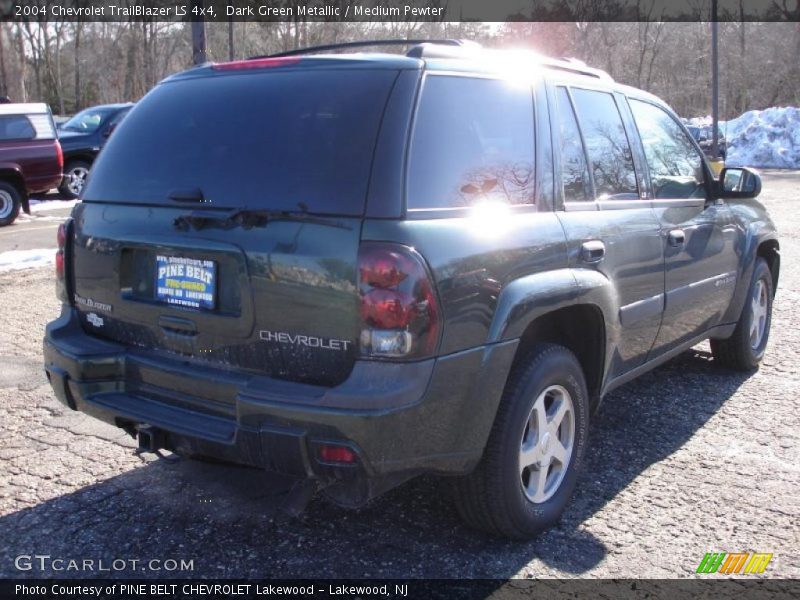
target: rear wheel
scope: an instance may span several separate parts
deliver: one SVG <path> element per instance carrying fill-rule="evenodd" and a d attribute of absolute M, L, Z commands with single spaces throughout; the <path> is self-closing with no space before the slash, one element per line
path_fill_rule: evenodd
<path fill-rule="evenodd" d="M 713 356 L 720 365 L 739 371 L 748 371 L 757 368 L 764 356 L 771 326 L 771 317 L 773 297 L 773 282 L 771 272 L 765 260 L 759 257 L 756 261 L 747 299 L 734 332 L 730 338 L 722 340 L 710 340 Z"/>
<path fill-rule="evenodd" d="M 0 226 L 4 226 L 9 225 L 15 221 L 19 213 L 21 204 L 21 196 L 16 187 L 6 182 L 0 181 Z"/>
<path fill-rule="evenodd" d="M 580 364 L 574 355 L 564 347 L 551 344 L 542 344 L 535 347 L 526 361 L 513 372 L 502 401 L 482 459 L 473 473 L 457 480 L 454 485 L 455 502 L 459 512 L 467 523 L 491 534 L 516 539 L 526 539 L 557 523 L 573 492 L 586 443 L 588 430 L 588 405 L 586 384 Z"/>
<path fill-rule="evenodd" d="M 74 161 L 67 164 L 64 170 L 64 175 L 61 184 L 58 189 L 63 196 L 73 199 L 78 197 L 82 191 L 88 177 L 91 164 L 84 161 Z"/>

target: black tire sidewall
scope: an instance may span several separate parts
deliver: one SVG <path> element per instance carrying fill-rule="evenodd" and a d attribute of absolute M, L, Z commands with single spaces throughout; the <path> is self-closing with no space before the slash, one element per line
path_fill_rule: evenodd
<path fill-rule="evenodd" d="M 517 389 L 503 435 L 504 447 L 501 453 L 503 463 L 501 467 L 503 491 L 508 503 L 507 509 L 518 530 L 526 537 L 549 527 L 556 523 L 567 505 L 574 490 L 581 467 L 588 437 L 589 415 L 587 392 L 581 368 L 576 358 L 567 349 L 557 348 L 549 351 L 524 374 L 524 381 Z M 575 440 L 567 472 L 555 494 L 543 503 L 535 504 L 526 497 L 521 485 L 518 465 L 520 445 L 527 418 L 537 397 L 550 385 L 560 385 L 566 388 L 572 397 L 575 420 Z"/>
<path fill-rule="evenodd" d="M 21 206 L 21 198 L 19 190 L 11 184 L 0 180 L 0 189 L 10 194 L 12 201 L 12 210 L 9 216 L 5 218 L 0 218 L 0 226 L 4 226 L 12 224 L 16 219 L 19 214 Z"/>

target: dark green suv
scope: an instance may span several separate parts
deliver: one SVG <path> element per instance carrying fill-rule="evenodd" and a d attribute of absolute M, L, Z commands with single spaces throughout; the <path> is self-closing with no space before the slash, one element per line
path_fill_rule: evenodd
<path fill-rule="evenodd" d="M 414 45 L 406 54 L 313 54 L 270 57 L 198 67 L 164 80 L 131 110 L 95 164 L 82 200 L 59 235 L 58 288 L 64 311 L 46 328 L 44 364 L 56 395 L 64 403 L 138 435 L 140 448 L 238 462 L 296 476 L 295 507 L 319 490 L 336 503 L 353 507 L 422 472 L 451 476 L 458 511 L 475 527 L 511 538 L 527 538 L 558 520 L 575 486 L 587 440 L 590 414 L 607 392 L 709 337 L 717 361 L 737 369 L 755 369 L 765 352 L 780 261 L 775 228 L 759 202 L 760 177 L 748 169 L 729 169 L 715 179 L 694 139 L 664 102 L 576 61 L 552 60 L 529 54 L 483 50 L 471 44 L 443 42 Z"/>

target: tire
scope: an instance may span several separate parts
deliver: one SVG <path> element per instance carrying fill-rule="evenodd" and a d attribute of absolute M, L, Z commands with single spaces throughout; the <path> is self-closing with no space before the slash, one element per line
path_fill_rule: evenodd
<path fill-rule="evenodd" d="M 492 535 L 520 540 L 528 539 L 558 522 L 573 492 L 582 462 L 588 434 L 588 395 L 584 376 L 577 358 L 566 348 L 553 344 L 541 344 L 534 347 L 525 361 L 517 366 L 510 376 L 481 461 L 472 473 L 454 480 L 453 491 L 457 510 L 467 524 Z M 541 397 L 546 410 L 545 420 L 550 421 L 558 405 L 571 403 L 571 419 L 567 410 L 557 430 L 545 430 L 532 424 L 541 422 L 541 414 L 537 409 Z M 556 453 L 562 440 L 568 447 L 562 456 L 567 457 L 566 464 L 552 457 L 544 474 L 546 484 L 539 486 L 539 469 L 535 463 L 523 468 L 523 463 L 538 455 L 538 461 L 547 461 L 546 453 Z M 572 442 L 568 443 L 568 432 L 570 428 Z"/>
<path fill-rule="evenodd" d="M 715 360 L 721 366 L 740 371 L 750 371 L 757 368 L 763 358 L 769 338 L 774 291 L 771 272 L 765 260 L 759 257 L 756 262 L 746 301 L 733 334 L 727 339 L 710 339 L 711 349 Z"/>
<path fill-rule="evenodd" d="M 21 205 L 21 196 L 19 190 L 13 185 L 4 181 L 0 181 L 0 226 L 4 226 L 9 225 L 15 221 L 19 214 Z"/>
<path fill-rule="evenodd" d="M 77 160 L 68 163 L 64 169 L 64 176 L 58 189 L 61 195 L 70 199 L 78 198 L 82 190 L 91 167 L 89 162 Z"/>

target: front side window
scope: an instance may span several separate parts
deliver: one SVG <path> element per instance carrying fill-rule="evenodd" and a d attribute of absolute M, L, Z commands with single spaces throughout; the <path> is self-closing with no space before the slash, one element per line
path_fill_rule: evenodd
<path fill-rule="evenodd" d="M 74 116 L 61 126 L 62 130 L 84 133 L 91 133 L 97 130 L 103 121 L 114 109 L 105 109 L 93 108 L 87 109 L 79 113 Z"/>
<path fill-rule="evenodd" d="M 533 105 L 530 87 L 517 85 L 501 80 L 448 76 L 429 76 L 426 80 L 418 106 L 410 150 L 407 190 L 408 209 L 465 207 L 488 201 L 518 205 L 532 203 L 534 194 L 534 150 Z"/>
<path fill-rule="evenodd" d="M 592 200 L 591 186 L 584 148 L 577 123 L 567 89 L 560 86 L 557 91 L 559 127 L 560 131 L 560 140 L 562 183 L 565 202 Z"/>
<path fill-rule="evenodd" d="M 571 91 L 586 146 L 594 180 L 596 199 L 603 200 L 638 199 L 638 191 L 632 153 L 624 128 L 622 118 L 611 93 L 573 88 Z"/>
<path fill-rule="evenodd" d="M 646 102 L 630 99 L 629 103 L 641 138 L 653 188 L 654 198 L 659 199 L 677 199 L 700 198 L 705 196 L 703 161 L 702 157 L 690 140 L 674 119 L 663 109 Z"/>

